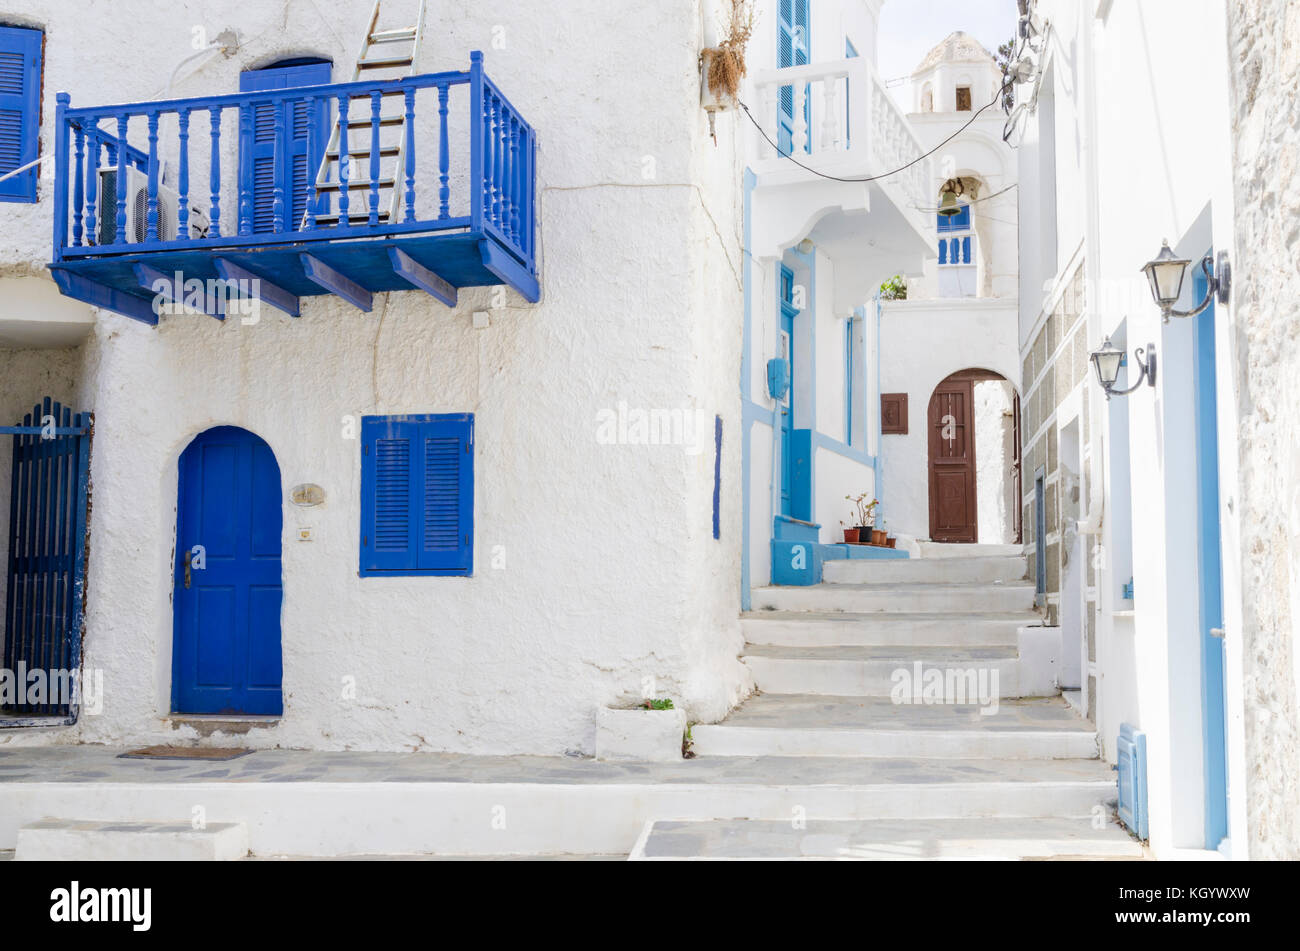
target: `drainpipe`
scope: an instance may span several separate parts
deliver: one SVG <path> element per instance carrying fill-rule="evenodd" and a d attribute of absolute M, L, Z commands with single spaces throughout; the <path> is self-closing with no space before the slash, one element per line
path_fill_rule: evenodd
<path fill-rule="evenodd" d="M 882 451 L 883 445 L 883 435 L 880 411 L 882 387 L 881 380 L 882 361 L 881 346 L 882 305 L 878 289 L 873 298 L 875 306 L 875 361 L 876 365 L 874 394 L 875 424 L 875 439 L 873 461 L 875 488 L 874 497 L 884 503 L 882 487 L 883 475 Z"/>

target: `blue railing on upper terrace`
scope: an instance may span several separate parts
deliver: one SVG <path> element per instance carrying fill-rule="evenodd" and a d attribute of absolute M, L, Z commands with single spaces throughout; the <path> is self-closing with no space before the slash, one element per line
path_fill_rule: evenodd
<path fill-rule="evenodd" d="M 103 256 L 205 248 L 234 249 L 280 244 L 462 231 L 493 238 L 535 276 L 535 131 L 484 73 L 481 53 L 472 53 L 470 69 L 401 78 L 74 109 L 66 92 L 58 94 L 53 259 L 55 265 Z M 318 185 L 319 160 L 340 120 L 350 134 L 338 136 L 328 182 Z M 249 173 L 255 142 L 273 172 L 259 187 Z M 329 116 L 325 122 L 303 121 L 314 114 Z M 384 111 L 384 103 L 395 103 L 401 112 Z"/>

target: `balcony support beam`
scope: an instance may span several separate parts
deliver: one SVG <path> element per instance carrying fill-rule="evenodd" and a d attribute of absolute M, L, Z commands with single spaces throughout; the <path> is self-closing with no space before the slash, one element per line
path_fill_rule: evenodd
<path fill-rule="evenodd" d="M 109 310 L 152 326 L 157 326 L 158 318 L 149 301 L 137 296 L 89 279 L 65 269 L 56 267 L 51 269 L 53 279 L 63 295 L 98 308 Z"/>
<path fill-rule="evenodd" d="M 263 277 L 255 274 L 225 258 L 215 258 L 213 263 L 216 270 L 231 291 L 247 289 L 248 293 L 243 295 L 273 307 L 295 318 L 300 316 L 300 302 L 298 297 Z"/>
<path fill-rule="evenodd" d="M 182 307 L 192 307 L 207 315 L 219 320 L 225 319 L 223 302 L 218 295 L 213 294 L 206 282 L 201 282 L 201 306 L 196 306 L 190 302 L 185 286 L 187 282 L 179 271 L 172 275 L 165 274 L 145 264 L 137 263 L 133 267 L 139 286 L 155 295 L 160 295 L 174 305 Z"/>
<path fill-rule="evenodd" d="M 389 255 L 396 273 L 402 278 L 453 309 L 457 306 L 458 294 L 457 288 L 428 268 L 413 259 L 405 252 L 398 247 L 389 248 Z"/>
<path fill-rule="evenodd" d="M 540 286 L 535 276 L 531 273 L 511 255 L 491 240 L 481 239 L 478 244 L 484 267 L 506 284 L 512 287 L 531 303 L 537 303 L 540 299 Z"/>
<path fill-rule="evenodd" d="M 299 257 L 307 278 L 317 285 L 349 302 L 364 312 L 371 312 L 373 297 L 370 291 L 310 254 L 302 253 Z"/>

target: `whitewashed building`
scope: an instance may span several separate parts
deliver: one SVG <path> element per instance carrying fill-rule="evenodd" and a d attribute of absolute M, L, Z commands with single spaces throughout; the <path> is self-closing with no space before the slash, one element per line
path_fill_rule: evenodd
<path fill-rule="evenodd" d="M 740 550 L 740 175 L 725 123 L 715 146 L 699 103 L 697 59 L 705 14 L 697 1 L 623 5 L 622 27 L 593 42 L 605 3 L 431 5 L 410 64 L 417 0 L 386 1 L 372 24 L 372 2 L 132 4 L 134 12 L 30 0 L 3 12 L 6 77 L 23 112 L 7 168 L 47 159 L 16 177 L 0 211 L 0 415 L 17 425 L 44 396 L 94 417 L 85 577 L 83 666 L 103 674 L 102 708 L 70 725 L 0 731 L 0 744 L 184 742 L 236 719 L 240 743 L 260 747 L 551 753 L 592 750 L 595 708 L 640 698 L 647 680 L 702 719 L 720 717 L 749 690 L 739 652 Z M 178 271 L 190 278 L 262 279 L 260 300 L 233 299 L 221 320 L 205 286 L 192 311 L 152 317 L 156 279 L 166 298 Z M 35 536 L 43 502 L 11 494 L 8 448 L 0 473 L 5 549 Z M 20 661 L 48 610 L 18 598 L 8 642 Z M 135 49 L 147 23 L 151 55 L 124 62 L 90 54 L 106 44 Z M 59 725 L 68 711 L 38 704 L 10 712 Z M 367 33 L 375 34 L 358 87 L 347 87 Z M 340 191 L 350 195 L 351 237 L 338 236 Z M 337 142 L 337 109 L 350 102 L 348 142 Z M 663 54 L 641 63 L 644 35 L 658 36 Z M 348 149 L 349 187 L 339 189 L 340 145 Z M 378 177 L 371 176 L 371 131 L 379 143 Z M 310 86 L 314 100 L 281 91 Z"/>
<path fill-rule="evenodd" d="M 1296 69 L 1284 47 L 1211 1 L 1023 2 L 1014 113 L 1004 114 L 1001 66 L 967 33 L 951 33 L 918 65 L 900 102 L 875 68 L 883 0 L 756 0 L 739 95 L 722 98 L 700 78 L 733 4 L 373 0 L 132 2 L 133 11 L 27 0 L 0 14 L 0 436 L 0 601 L 4 606 L 0 725 L 0 850 L 69 821 L 141 823 L 191 807 L 184 781 L 97 782 L 123 748 L 150 745 L 254 749 L 221 775 L 173 766 L 210 787 L 215 817 L 242 830 L 216 849 L 241 854 L 625 852 L 665 858 L 790 828 L 792 811 L 839 825 L 814 848 L 891 857 L 1141 856 L 1144 846 L 1112 821 L 1120 765 L 1119 812 L 1159 857 L 1294 854 L 1300 836 L 1284 767 L 1296 753 L 1295 582 L 1267 554 L 1295 521 L 1293 474 L 1271 456 L 1289 429 L 1259 337 L 1277 328 L 1260 306 L 1291 285 L 1249 286 L 1260 255 L 1291 240 L 1260 195 L 1275 134 L 1296 135 L 1284 103 Z M 1245 265 L 1220 305 L 1165 325 L 1138 270 L 1166 238 L 1183 258 Z M 1105 341 L 1159 355 L 1155 386 L 1105 400 L 1088 361 Z M 81 677 L 78 695 L 27 692 L 31 672 Z M 136 47 L 145 24 L 153 53 L 125 65 L 87 50 Z M 258 781 L 262 768 L 313 785 L 309 796 Z M 1154 36 L 1139 21 L 1176 10 L 1177 30 Z M 859 520 L 896 544 L 848 544 Z M 662 819 L 703 823 L 678 842 Z M 862 517 L 846 496 L 881 502 Z M 1202 296 L 1189 275 L 1179 307 Z"/>
<path fill-rule="evenodd" d="M 1260 258 L 1278 208 L 1257 183 L 1287 157 L 1278 135 L 1294 141 L 1295 121 L 1282 119 L 1296 65 L 1280 52 L 1297 35 L 1293 4 L 1037 1 L 1023 4 L 1024 70 L 1010 127 L 1020 158 L 1020 353 L 1023 364 L 1024 522 L 1030 567 L 1050 622 L 1061 627 L 1063 650 L 1078 657 L 1080 703 L 1097 724 L 1104 756 L 1120 765 L 1120 806 L 1139 810 L 1157 856 L 1264 857 L 1296 854 L 1294 785 L 1277 771 L 1296 761 L 1296 644 L 1289 589 L 1275 573 L 1294 560 L 1295 540 L 1274 530 L 1297 467 L 1275 448 L 1294 440 L 1284 420 L 1263 421 L 1281 393 L 1259 334 L 1283 326 L 1295 304 L 1278 283 L 1286 267 Z M 1167 240 L 1173 255 L 1189 262 L 1179 296 L 1164 319 L 1142 269 Z M 1089 360 L 1107 342 L 1128 356 L 1108 400 Z"/>

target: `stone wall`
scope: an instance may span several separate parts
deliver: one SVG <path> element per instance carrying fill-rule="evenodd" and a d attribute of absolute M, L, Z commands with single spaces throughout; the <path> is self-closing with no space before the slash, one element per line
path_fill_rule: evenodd
<path fill-rule="evenodd" d="M 1300 549 L 1300 408 L 1296 406 L 1294 381 L 1300 376 L 1300 273 L 1294 263 L 1300 231 L 1300 196 L 1293 187 L 1300 140 L 1300 115 L 1294 93 L 1300 81 L 1300 5 L 1284 0 L 1236 0 L 1228 6 L 1233 83 L 1232 108 L 1237 246 L 1234 250 L 1235 382 L 1239 406 L 1240 546 L 1243 604 L 1243 675 L 1248 849 L 1252 858 L 1300 858 L 1300 792 L 1293 777 L 1300 754 Z"/>

